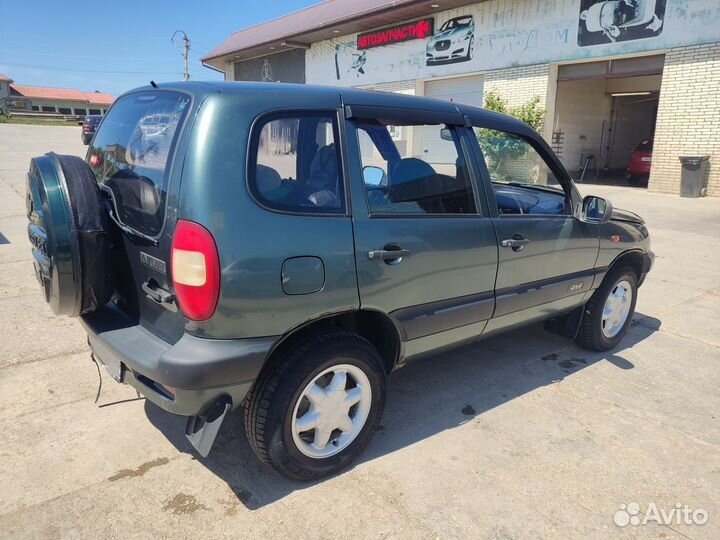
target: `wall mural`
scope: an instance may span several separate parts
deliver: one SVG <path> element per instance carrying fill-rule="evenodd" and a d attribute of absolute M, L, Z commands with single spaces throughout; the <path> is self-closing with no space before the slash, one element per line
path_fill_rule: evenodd
<path fill-rule="evenodd" d="M 666 4 L 666 0 L 581 0 L 578 28 L 578 38 L 577 42 L 579 46 L 586 46 L 655 37 L 662 32 Z"/>
<path fill-rule="evenodd" d="M 602 57 L 720 41 L 720 0 L 528 0 L 521 2 L 510 0 L 490 0 L 475 5 L 439 13 L 433 17 L 434 28 L 424 24 L 425 19 L 363 34 L 347 36 L 313 44 L 306 53 L 307 83 L 357 86 L 448 75 L 557 61 Z"/>
<path fill-rule="evenodd" d="M 305 51 L 301 49 L 294 49 L 244 61 L 236 62 L 234 66 L 234 80 L 269 82 L 305 83 Z"/>

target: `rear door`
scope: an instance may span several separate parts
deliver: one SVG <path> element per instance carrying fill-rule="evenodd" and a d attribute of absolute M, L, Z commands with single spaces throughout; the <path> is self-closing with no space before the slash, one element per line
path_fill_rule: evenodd
<path fill-rule="evenodd" d="M 473 187 L 473 169 L 468 149 L 469 131 L 462 126 L 462 118 L 450 105 L 445 112 L 376 107 L 366 108 L 352 106 L 346 126 L 351 183 L 358 283 L 362 308 L 382 311 L 393 317 L 402 333 L 406 357 L 476 336 L 481 333 L 493 310 L 493 289 L 497 265 L 497 246 L 492 222 L 487 215 L 485 197 Z M 444 146 L 430 158 L 423 137 L 433 129 Z"/>
<path fill-rule="evenodd" d="M 117 261 L 118 305 L 152 332 L 173 343 L 183 334 L 184 319 L 173 303 L 157 302 L 158 294 L 171 289 L 168 279 L 168 264 L 172 231 L 165 227 L 170 179 L 173 172 L 173 157 L 192 103 L 189 95 L 174 91 L 153 90 L 133 93 L 119 98 L 106 115 L 90 147 L 86 158 L 110 204 L 113 219 L 123 228 L 122 239 L 124 253 Z"/>

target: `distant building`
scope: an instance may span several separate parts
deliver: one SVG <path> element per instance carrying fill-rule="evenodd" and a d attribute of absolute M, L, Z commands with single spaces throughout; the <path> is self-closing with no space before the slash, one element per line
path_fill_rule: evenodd
<path fill-rule="evenodd" d="M 115 99 L 112 95 L 100 92 L 86 92 L 74 89 L 21 85 L 17 84 L 7 76 L 0 74 L 0 112 L 17 112 L 32 111 L 46 113 L 56 113 L 62 115 L 73 115 L 84 116 L 90 114 L 103 114 Z"/>
<path fill-rule="evenodd" d="M 202 58 L 204 65 L 225 73 L 225 80 L 274 81 L 355 87 L 442 99 L 482 107 L 488 95 L 499 96 L 511 109 L 537 99 L 546 112 L 542 133 L 568 170 L 580 177 L 582 167 L 596 166 L 622 178 L 632 153 L 644 142 L 655 145 L 652 155 L 641 158 L 650 166 L 649 190 L 676 194 L 680 188 L 681 155 L 709 155 L 707 194 L 720 196 L 720 0 L 701 0 L 333 0 L 323 2 L 233 33 Z M 412 140 L 421 157 L 440 151 L 444 143 L 439 136 Z"/>

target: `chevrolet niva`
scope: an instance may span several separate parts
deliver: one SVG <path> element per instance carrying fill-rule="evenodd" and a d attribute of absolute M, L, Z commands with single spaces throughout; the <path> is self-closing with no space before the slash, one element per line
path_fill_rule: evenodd
<path fill-rule="evenodd" d="M 639 288 L 654 261 L 644 220 L 595 196 L 582 197 L 558 159 L 534 130 L 514 118 L 455 103 L 387 93 L 284 84 L 187 82 L 147 86 L 121 95 L 103 118 L 84 159 L 51 153 L 32 159 L 27 182 L 28 229 L 36 275 L 54 314 L 80 317 L 93 355 L 117 382 L 131 385 L 149 400 L 171 413 L 188 416 L 186 435 L 201 455 L 207 455 L 228 412 L 243 408 L 247 436 L 259 459 L 290 478 L 310 480 L 335 472 L 352 462 L 368 443 L 383 413 L 388 373 L 410 360 L 540 320 L 586 348 L 602 351 L 614 347 L 628 330 Z"/>

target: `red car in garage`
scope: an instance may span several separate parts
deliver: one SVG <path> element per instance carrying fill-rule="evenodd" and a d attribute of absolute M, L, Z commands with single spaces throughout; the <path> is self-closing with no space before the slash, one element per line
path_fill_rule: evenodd
<path fill-rule="evenodd" d="M 652 159 L 653 139 L 646 139 L 639 143 L 631 153 L 626 171 L 626 176 L 629 183 L 636 184 L 642 179 L 646 181 L 650 174 Z"/>

